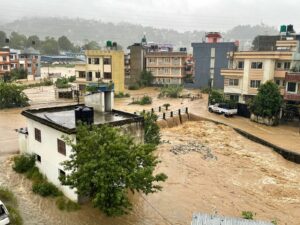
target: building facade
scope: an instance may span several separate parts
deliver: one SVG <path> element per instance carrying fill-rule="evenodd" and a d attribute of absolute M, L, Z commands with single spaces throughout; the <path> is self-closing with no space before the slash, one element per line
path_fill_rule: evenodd
<path fill-rule="evenodd" d="M 280 40 L 276 42 L 276 50 L 272 51 L 256 51 L 234 52 L 230 52 L 228 55 L 230 62 L 228 69 L 222 69 L 221 73 L 224 78 L 224 92 L 230 99 L 240 101 L 238 102 L 244 103 L 257 94 L 259 86 L 269 80 L 273 80 L 279 87 L 283 96 L 286 86 L 286 73 L 292 69 L 300 61 L 299 48 L 299 41 L 289 39 L 287 40 Z"/>
<path fill-rule="evenodd" d="M 227 67 L 229 62 L 227 57 L 227 53 L 236 50 L 237 46 L 235 42 L 222 42 L 220 33 L 208 33 L 206 36 L 206 41 L 201 43 L 192 43 L 193 50 L 193 54 L 195 66 L 195 77 L 193 83 L 187 83 L 186 86 L 196 88 L 205 88 L 211 86 L 218 89 L 223 89 L 224 85 L 224 80 L 221 74 L 221 68 Z"/>
<path fill-rule="evenodd" d="M 125 71 L 124 64 L 124 52 L 120 50 L 87 50 L 85 54 L 86 54 L 86 64 L 79 64 L 75 65 L 76 81 L 78 84 L 80 89 L 84 88 L 85 86 L 89 84 L 105 83 L 114 82 L 115 93 L 124 92 Z"/>
<path fill-rule="evenodd" d="M 11 69 L 10 64 L 10 52 L 9 48 L 1 48 L 0 51 L 0 78 L 4 76 L 5 74 L 10 72 Z"/>
<path fill-rule="evenodd" d="M 285 82 L 286 84 L 284 92 L 284 100 L 288 102 L 288 103 L 292 103 L 299 104 L 300 102 L 300 72 L 287 72 L 285 76 Z"/>
<path fill-rule="evenodd" d="M 96 125 L 108 124 L 112 126 L 118 126 L 124 133 L 132 135 L 137 143 L 144 143 L 143 117 L 137 115 L 115 110 L 113 110 L 113 105 L 114 93 L 110 90 L 99 93 L 89 95 L 85 97 L 85 105 L 75 105 L 55 107 L 35 109 L 29 109 L 22 112 L 22 115 L 26 117 L 26 128 L 19 129 L 19 148 L 21 153 L 27 153 L 34 154 L 36 158 L 36 165 L 39 169 L 41 173 L 45 175 L 49 181 L 56 185 L 69 199 L 80 202 L 81 197 L 87 196 L 78 196 L 75 189 L 71 189 L 69 186 L 63 185 L 59 182 L 59 177 L 66 175 L 69 171 L 64 171 L 64 167 L 60 164 L 69 159 L 73 149 L 64 142 L 63 136 L 71 138 L 76 144 L 76 127 L 78 120 Z"/>
<path fill-rule="evenodd" d="M 185 63 L 187 56 L 186 51 L 179 52 L 167 51 L 158 52 L 154 51 L 155 52 L 147 52 L 145 57 L 146 59 L 146 70 L 152 72 L 154 77 L 153 84 L 155 85 L 159 85 L 174 84 L 179 85 L 183 84 L 183 81 L 186 75 L 185 70 Z"/>
<path fill-rule="evenodd" d="M 27 71 L 29 77 L 31 76 L 32 78 L 27 78 L 30 79 L 40 78 L 41 74 L 41 65 L 40 61 L 41 57 L 39 51 L 36 50 L 32 48 L 27 48 L 29 49 L 22 50 L 19 56 L 19 65 L 20 69 L 28 70 Z"/>

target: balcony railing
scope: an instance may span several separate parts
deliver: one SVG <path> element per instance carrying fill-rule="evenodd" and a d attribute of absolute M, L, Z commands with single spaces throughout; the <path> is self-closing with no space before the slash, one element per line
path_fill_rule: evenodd
<path fill-rule="evenodd" d="M 298 93 L 292 94 L 294 93 L 287 93 L 285 90 L 284 98 L 285 100 L 292 101 L 300 101 L 300 94 Z"/>
<path fill-rule="evenodd" d="M 295 72 L 291 73 L 286 73 L 285 80 L 287 82 L 300 82 L 300 72 Z"/>
<path fill-rule="evenodd" d="M 221 75 L 224 76 L 235 76 L 242 77 L 243 75 L 244 70 L 242 69 L 221 69 Z"/>

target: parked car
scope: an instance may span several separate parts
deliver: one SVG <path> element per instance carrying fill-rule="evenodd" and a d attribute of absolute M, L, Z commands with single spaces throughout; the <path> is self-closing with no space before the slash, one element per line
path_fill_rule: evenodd
<path fill-rule="evenodd" d="M 6 225 L 10 223 L 9 217 L 9 213 L 2 201 L 0 201 L 0 225 Z"/>
<path fill-rule="evenodd" d="M 210 113 L 211 112 L 214 112 L 220 114 L 224 114 L 225 118 L 226 117 L 232 116 L 237 114 L 237 109 L 233 107 L 229 104 L 223 103 L 217 103 L 213 105 L 209 105 L 208 109 Z"/>

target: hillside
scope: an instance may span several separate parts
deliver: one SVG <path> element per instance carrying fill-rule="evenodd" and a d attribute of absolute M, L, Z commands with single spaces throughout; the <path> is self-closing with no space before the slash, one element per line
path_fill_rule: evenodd
<path fill-rule="evenodd" d="M 170 43 L 178 47 L 183 46 L 190 47 L 191 42 L 198 42 L 202 40 L 206 31 L 190 31 L 182 33 L 174 30 L 165 29 L 161 29 L 126 23 L 120 23 L 116 24 L 103 22 L 98 20 L 94 20 L 62 18 L 54 18 L 49 17 L 45 18 L 25 18 L 8 23 L 0 25 L 0 30 L 2 30 L 9 34 L 14 31 L 27 35 L 27 36 L 35 34 L 43 39 L 47 36 L 55 37 L 56 38 L 65 34 L 71 40 L 77 44 L 82 44 L 88 40 L 95 40 L 102 45 L 104 44 L 106 40 L 113 40 L 125 47 L 140 40 L 144 33 L 146 33 L 148 41 L 163 43 Z M 258 25 L 254 26 L 246 25 L 238 25 L 224 34 L 225 40 L 233 40 L 252 41 L 256 35 L 263 34 L 273 34 L 277 33 L 275 28 L 264 25 Z"/>

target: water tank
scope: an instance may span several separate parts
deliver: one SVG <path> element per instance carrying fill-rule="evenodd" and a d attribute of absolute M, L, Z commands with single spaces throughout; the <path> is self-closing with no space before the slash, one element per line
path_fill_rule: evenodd
<path fill-rule="evenodd" d="M 187 48 L 183 47 L 181 47 L 180 50 L 180 52 L 187 52 Z"/>
<path fill-rule="evenodd" d="M 290 33 L 294 33 L 294 31 L 293 24 L 292 26 L 291 24 L 287 26 L 287 32 Z"/>
<path fill-rule="evenodd" d="M 112 47 L 112 41 L 108 40 L 106 43 L 106 47 Z"/>
<path fill-rule="evenodd" d="M 117 48 L 117 42 L 113 42 L 112 45 L 113 47 Z"/>
<path fill-rule="evenodd" d="M 75 110 L 75 119 L 76 125 L 80 120 L 83 123 L 90 125 L 94 123 L 94 111 L 92 107 L 77 107 Z"/>
<path fill-rule="evenodd" d="M 286 33 L 287 31 L 287 26 L 285 25 L 281 25 L 280 29 L 280 33 Z"/>

